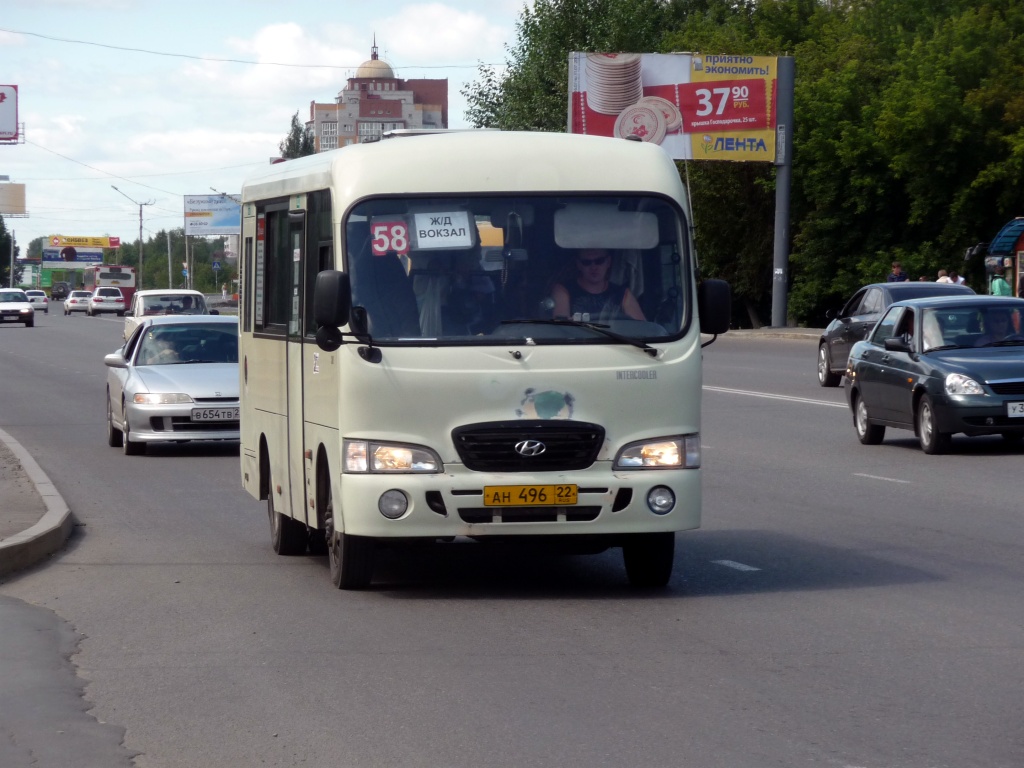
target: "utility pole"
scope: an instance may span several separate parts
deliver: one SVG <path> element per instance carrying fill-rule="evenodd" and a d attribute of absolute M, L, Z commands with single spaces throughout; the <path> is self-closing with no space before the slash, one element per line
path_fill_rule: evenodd
<path fill-rule="evenodd" d="M 15 289 L 14 280 L 15 254 L 15 231 L 12 229 L 11 234 L 10 263 L 9 284 L 8 288 Z"/>
<path fill-rule="evenodd" d="M 156 201 L 140 202 L 136 201 L 115 186 L 111 185 L 113 189 L 121 194 L 135 204 L 139 206 L 139 246 L 138 269 L 138 290 L 143 290 L 143 210 L 143 206 L 149 205 L 153 205 Z"/>
<path fill-rule="evenodd" d="M 166 231 L 168 259 L 168 287 L 169 289 L 173 288 L 172 275 L 172 263 L 171 240 L 169 228 Z"/>

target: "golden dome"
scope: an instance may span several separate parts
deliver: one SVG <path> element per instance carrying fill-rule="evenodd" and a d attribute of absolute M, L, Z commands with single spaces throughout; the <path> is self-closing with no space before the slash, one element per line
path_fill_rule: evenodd
<path fill-rule="evenodd" d="M 367 61 L 360 65 L 357 70 L 354 77 L 358 78 L 393 79 L 395 75 L 392 67 L 382 60 L 375 58 Z"/>

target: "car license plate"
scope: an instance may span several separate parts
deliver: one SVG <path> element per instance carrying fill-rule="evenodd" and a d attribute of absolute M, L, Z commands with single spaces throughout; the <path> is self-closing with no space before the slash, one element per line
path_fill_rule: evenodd
<path fill-rule="evenodd" d="M 577 504 L 577 487 L 574 483 L 564 485 L 530 485 L 484 486 L 484 506 L 552 506 L 573 505 Z"/>
<path fill-rule="evenodd" d="M 193 408 L 191 412 L 191 417 L 192 421 L 235 421 L 239 420 L 239 407 L 232 408 Z"/>
<path fill-rule="evenodd" d="M 1007 413 L 1008 417 L 1020 417 L 1024 418 L 1024 402 L 1009 402 L 1007 405 Z"/>

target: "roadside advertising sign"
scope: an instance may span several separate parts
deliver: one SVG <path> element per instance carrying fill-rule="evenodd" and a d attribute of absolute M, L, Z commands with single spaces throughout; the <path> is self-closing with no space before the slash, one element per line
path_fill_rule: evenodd
<path fill-rule="evenodd" d="M 120 237 L 93 237 L 52 235 L 47 238 L 49 246 L 53 248 L 62 248 L 68 246 L 74 248 L 82 247 L 89 248 L 120 248 Z"/>
<path fill-rule="evenodd" d="M 0 85 L 0 141 L 11 142 L 17 142 L 19 138 L 18 97 L 18 85 Z"/>
<path fill-rule="evenodd" d="M 214 195 L 184 195 L 184 228 L 186 236 L 227 235 L 238 235 L 241 230 L 241 204 L 227 195 L 218 194 Z"/>
<path fill-rule="evenodd" d="M 774 162 L 776 149 L 777 61 L 776 57 L 686 54 L 587 53 L 573 52 L 569 55 L 569 98 L 568 132 L 624 138 L 631 136 L 661 145 L 674 160 L 695 159 Z"/>
<path fill-rule="evenodd" d="M 43 248 L 41 261 L 43 269 L 82 269 L 87 266 L 101 264 L 103 260 L 103 250 L 100 248 L 65 246 L 61 248 Z"/>

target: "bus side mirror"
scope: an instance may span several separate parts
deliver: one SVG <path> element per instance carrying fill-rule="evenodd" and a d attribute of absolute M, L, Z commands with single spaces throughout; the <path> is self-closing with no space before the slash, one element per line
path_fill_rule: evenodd
<path fill-rule="evenodd" d="M 318 328 L 324 326 L 338 327 L 348 324 L 351 305 L 351 290 L 349 277 L 347 273 L 335 270 L 324 270 L 317 274 L 314 292 L 314 320 Z"/>
<path fill-rule="evenodd" d="M 325 351 L 333 351 L 340 347 L 342 338 L 339 327 L 348 324 L 351 307 L 351 288 L 348 273 L 336 270 L 324 270 L 317 274 L 314 290 L 313 305 L 314 320 L 317 327 L 316 337 L 318 346 Z"/>
<path fill-rule="evenodd" d="M 731 320 L 731 290 L 729 285 L 726 281 L 714 279 L 706 279 L 699 284 L 697 300 L 701 333 L 717 335 L 724 333 L 728 330 Z"/>

